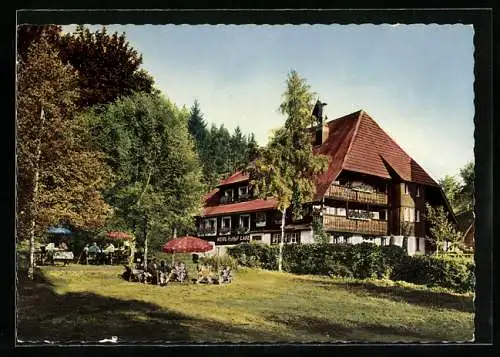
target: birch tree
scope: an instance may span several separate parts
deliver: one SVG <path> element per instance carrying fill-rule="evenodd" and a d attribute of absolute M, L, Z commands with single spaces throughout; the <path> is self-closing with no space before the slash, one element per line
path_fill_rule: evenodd
<path fill-rule="evenodd" d="M 288 211 L 292 216 L 296 215 L 302 204 L 311 201 L 315 193 L 314 177 L 325 170 L 327 166 L 327 158 L 321 155 L 313 155 L 311 137 L 306 129 L 314 125 L 315 119 L 312 114 L 314 94 L 310 91 L 310 87 L 305 80 L 299 76 L 297 72 L 292 70 L 289 74 L 287 81 L 287 88 L 283 95 L 283 101 L 279 107 L 280 111 L 286 118 L 284 126 L 275 131 L 267 146 L 261 150 L 260 155 L 249 169 L 250 176 L 254 194 L 263 199 L 271 197 L 275 198 L 277 202 L 277 208 L 281 213 L 281 236 L 279 245 L 278 264 L 278 270 L 282 272 L 282 257 L 286 219 Z"/>
<path fill-rule="evenodd" d="M 32 43 L 28 49 L 24 60 L 18 56 L 16 132 L 16 163 L 17 167 L 16 224 L 18 239 L 30 239 L 30 262 L 28 272 L 29 277 L 33 278 L 34 262 L 33 256 L 35 237 L 42 234 L 49 226 L 57 224 L 66 224 L 76 228 L 95 227 L 102 224 L 109 210 L 100 193 L 110 175 L 110 171 L 102 160 L 101 154 L 88 148 L 78 135 L 80 122 L 74 118 L 78 90 L 75 72 L 71 66 L 63 65 L 56 50 L 43 35 L 39 41 Z"/>

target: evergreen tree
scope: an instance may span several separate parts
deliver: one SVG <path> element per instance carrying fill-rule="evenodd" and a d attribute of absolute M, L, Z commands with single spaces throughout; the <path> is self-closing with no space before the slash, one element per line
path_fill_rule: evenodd
<path fill-rule="evenodd" d="M 314 124 L 314 118 L 312 114 L 314 94 L 310 92 L 310 86 L 294 71 L 290 71 L 287 82 L 287 89 L 284 93 L 280 109 L 281 113 L 287 116 L 284 126 L 275 131 L 268 145 L 262 150 L 260 155 L 249 170 L 253 188 L 256 195 L 261 198 L 275 197 L 277 204 L 277 208 L 282 212 L 281 237 L 279 246 L 278 271 L 282 271 L 282 255 L 284 236 L 285 217 L 288 209 L 295 203 L 304 203 L 312 200 L 315 193 L 314 176 L 324 171 L 328 165 L 326 157 L 313 154 L 311 140 L 305 129 Z"/>

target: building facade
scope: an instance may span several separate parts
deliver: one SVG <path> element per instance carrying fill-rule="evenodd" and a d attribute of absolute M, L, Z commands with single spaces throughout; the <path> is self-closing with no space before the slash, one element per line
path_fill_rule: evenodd
<path fill-rule="evenodd" d="M 328 122 L 321 126 L 310 130 L 314 153 L 328 156 L 328 170 L 315 178 L 316 192 L 313 201 L 304 205 L 304 215 L 296 221 L 288 214 L 285 221 L 285 244 L 306 244 L 315 242 L 313 227 L 314 220 L 319 220 L 332 243 L 347 243 L 356 244 L 366 241 L 381 245 L 395 244 L 405 247 L 409 254 L 422 254 L 435 249 L 432 242 L 425 238 L 428 234 L 428 227 L 424 219 L 425 203 L 444 206 L 450 213 L 450 219 L 454 219 L 449 203 L 439 185 L 396 143 L 386 134 L 370 116 L 362 110 Z M 276 208 L 276 202 L 272 197 L 266 200 L 253 198 L 248 175 L 242 172 L 237 172 L 220 182 L 219 186 L 206 196 L 202 215 L 197 218 L 198 237 L 214 242 L 215 247 L 225 247 L 243 242 L 256 241 L 269 244 L 278 244 L 281 236 L 281 214 Z"/>

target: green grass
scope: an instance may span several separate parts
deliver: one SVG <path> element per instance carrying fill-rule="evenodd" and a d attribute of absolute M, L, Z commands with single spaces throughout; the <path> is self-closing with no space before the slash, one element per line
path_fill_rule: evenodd
<path fill-rule="evenodd" d="M 473 303 L 471 294 L 455 294 L 445 291 L 433 290 L 410 284 L 385 281 L 362 281 L 305 276 L 251 269 L 239 269 L 232 284 L 220 286 L 173 283 L 165 287 L 127 282 L 119 277 L 123 269 L 119 266 L 93 266 L 72 265 L 64 267 L 40 267 L 34 282 L 24 279 L 25 272 L 19 272 L 18 297 L 18 339 L 24 341 L 93 342 L 116 335 L 120 342 L 155 342 L 159 343 L 187 341 L 194 342 L 304 342 L 367 341 L 393 342 L 430 341 L 471 341 L 473 332 Z"/>

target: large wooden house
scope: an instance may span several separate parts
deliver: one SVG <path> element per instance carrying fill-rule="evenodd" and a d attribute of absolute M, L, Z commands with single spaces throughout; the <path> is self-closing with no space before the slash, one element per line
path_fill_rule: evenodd
<path fill-rule="evenodd" d="M 295 222 L 290 215 L 285 220 L 285 244 L 314 243 L 313 218 L 320 219 L 332 243 L 359 243 L 367 240 L 381 245 L 394 244 L 405 246 L 409 254 L 417 254 L 434 249 L 432 241 L 424 238 L 428 235 L 428 226 L 423 217 L 426 201 L 433 206 L 442 205 L 451 212 L 449 204 L 439 185 L 391 138 L 379 126 L 367 113 L 362 110 L 325 123 L 321 126 L 310 130 L 314 153 L 326 155 L 329 159 L 328 170 L 315 178 L 316 192 L 313 201 L 305 205 L 305 215 Z M 281 213 L 276 210 L 276 202 L 273 198 L 257 199 L 253 197 L 248 175 L 237 172 L 221 181 L 217 188 L 207 195 L 202 215 L 197 218 L 198 236 L 211 241 L 218 246 L 232 245 L 243 242 L 258 241 L 270 244 L 279 244 L 281 232 Z"/>

